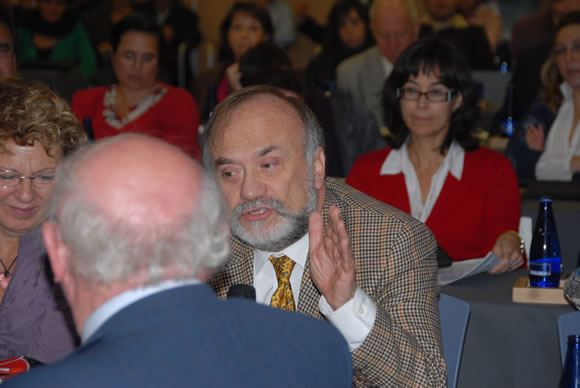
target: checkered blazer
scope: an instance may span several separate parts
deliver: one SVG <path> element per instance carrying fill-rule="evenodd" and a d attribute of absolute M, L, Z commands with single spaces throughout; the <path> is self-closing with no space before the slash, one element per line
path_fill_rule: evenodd
<path fill-rule="evenodd" d="M 322 212 L 323 220 L 326 226 L 329 206 L 333 205 L 339 208 L 347 230 L 356 263 L 356 283 L 377 303 L 377 313 L 375 323 L 367 338 L 352 354 L 355 371 L 353 387 L 444 387 L 446 383 L 446 369 L 442 354 L 438 307 L 438 292 L 436 254 L 436 242 L 428 228 L 413 218 L 387 205 L 377 201 L 331 178 L 326 179 L 326 197 Z M 225 298 L 229 287 L 234 284 L 253 284 L 253 249 L 235 237 L 232 242 L 232 258 L 225 268 L 213 276 L 209 283 L 213 287 L 220 298 Z M 321 295 L 311 280 L 308 260 L 302 280 L 297 307 L 298 311 L 319 319 L 324 319 L 317 306 Z"/>

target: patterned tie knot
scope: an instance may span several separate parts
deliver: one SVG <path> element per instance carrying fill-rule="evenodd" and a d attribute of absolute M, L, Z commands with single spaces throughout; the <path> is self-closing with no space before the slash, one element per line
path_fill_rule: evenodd
<path fill-rule="evenodd" d="M 290 282 L 290 276 L 295 265 L 295 262 L 287 256 L 276 257 L 270 256 L 268 260 L 272 263 L 275 270 L 278 283 L 278 287 L 272 296 L 270 306 L 287 310 L 295 311 L 295 304 Z"/>

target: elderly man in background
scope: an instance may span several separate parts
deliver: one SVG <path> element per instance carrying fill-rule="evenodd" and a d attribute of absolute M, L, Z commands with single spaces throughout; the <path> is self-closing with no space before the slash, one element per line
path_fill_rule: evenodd
<path fill-rule="evenodd" d="M 328 320 L 339 329 L 349 344 L 355 369 L 354 386 L 407 387 L 428 387 L 445 386 L 446 371 L 441 349 L 441 336 L 439 327 L 436 243 L 432 234 L 422 223 L 331 178 L 325 178 L 325 158 L 322 130 L 310 110 L 299 100 L 284 95 L 278 88 L 255 86 L 240 90 L 223 101 L 213 113 L 202 143 L 204 164 L 214 170 L 232 214 L 233 256 L 229 264 L 209 281 L 220 297 L 224 297 L 232 284 L 254 285 L 258 302 Z M 304 334 L 295 333 L 296 340 Z"/>
<path fill-rule="evenodd" d="M 16 72 L 16 59 L 14 41 L 14 30 L 12 17 L 8 9 L 4 6 L 0 5 L 0 78 L 12 75 Z"/>
<path fill-rule="evenodd" d="M 221 196 L 213 178 L 206 173 L 187 155 L 163 141 L 139 135 L 124 135 L 98 143 L 74 155 L 59 168 L 48 220 L 43 227 L 43 235 L 55 278 L 62 286 L 71 307 L 77 329 L 82 339 L 82 347 L 63 360 L 50 366 L 39 368 L 9 381 L 7 386 L 30 387 L 160 387 L 261 387 L 271 386 L 294 387 L 348 387 L 352 376 L 348 349 L 339 333 L 328 323 L 271 309 L 243 300 L 222 302 L 202 283 L 214 269 L 222 265 L 229 255 L 229 229 L 222 210 Z"/>
<path fill-rule="evenodd" d="M 376 41 L 376 45 L 355 56 L 347 59 L 340 64 L 337 69 L 337 84 L 338 88 L 349 92 L 352 97 L 372 112 L 380 126 L 383 134 L 388 133 L 384 125 L 383 110 L 381 96 L 384 81 L 390 73 L 397 58 L 417 37 L 419 32 L 419 26 L 416 13 L 411 10 L 406 0 L 376 0 L 371 4 L 370 13 L 371 30 Z"/>

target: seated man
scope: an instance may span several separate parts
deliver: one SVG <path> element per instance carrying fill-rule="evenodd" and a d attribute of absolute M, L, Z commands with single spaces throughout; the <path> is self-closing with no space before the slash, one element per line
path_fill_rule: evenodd
<path fill-rule="evenodd" d="M 468 61 L 471 69 L 491 69 L 494 67 L 493 56 L 485 31 L 481 26 L 470 26 L 468 22 L 458 11 L 459 0 L 425 0 L 425 7 L 426 11 L 421 20 L 421 28 L 419 37 L 432 36 L 447 40 L 452 43 L 464 54 Z"/>
<path fill-rule="evenodd" d="M 368 109 L 374 115 L 383 135 L 389 133 L 384 124 L 383 109 L 381 99 L 382 88 L 384 81 L 390 73 L 397 58 L 417 37 L 419 31 L 416 14 L 410 10 L 409 5 L 406 0 L 376 0 L 372 3 L 369 13 L 372 33 L 377 44 L 359 54 L 349 58 L 339 64 L 337 68 L 337 84 L 338 88 L 347 92 L 360 104 Z"/>
<path fill-rule="evenodd" d="M 207 127 L 202 144 L 204 164 L 215 172 L 232 214 L 233 256 L 230 263 L 208 282 L 223 299 L 231 285 L 240 283 L 255 286 L 258 302 L 329 320 L 342 332 L 350 346 L 355 370 L 354 386 L 405 387 L 411 386 L 424 387 L 446 386 L 446 372 L 441 350 L 441 336 L 439 327 L 436 243 L 432 234 L 422 223 L 331 178 L 325 178 L 325 157 L 322 130 L 312 113 L 301 100 L 286 96 L 278 89 L 265 86 L 252 86 L 232 94 L 216 108 Z"/>
<path fill-rule="evenodd" d="M 62 286 L 71 307 L 77 328 L 82 338 L 82 346 L 70 356 L 55 364 L 37 369 L 8 381 L 7 386 L 30 387 L 320 387 L 348 387 L 352 378 L 351 363 L 346 343 L 330 324 L 306 317 L 275 310 L 244 300 L 219 301 L 203 281 L 229 257 L 229 231 L 219 191 L 212 177 L 184 153 L 163 141 L 139 135 L 122 135 L 98 143 L 76 154 L 59 168 L 50 210 L 50 220 L 43 225 L 43 235 L 55 278 Z"/>

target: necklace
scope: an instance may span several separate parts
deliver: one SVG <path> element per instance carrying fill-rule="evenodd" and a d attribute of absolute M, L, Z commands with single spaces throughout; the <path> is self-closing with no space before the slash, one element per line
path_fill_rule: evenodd
<path fill-rule="evenodd" d="M 6 266 L 2 259 L 0 259 L 0 263 L 4 269 L 3 276 L 4 274 L 4 278 L 9 278 L 11 274 L 11 272 L 10 272 L 15 263 L 18 258 L 18 256 L 16 256 L 16 257 L 10 265 L 11 266 L 7 267 Z"/>

